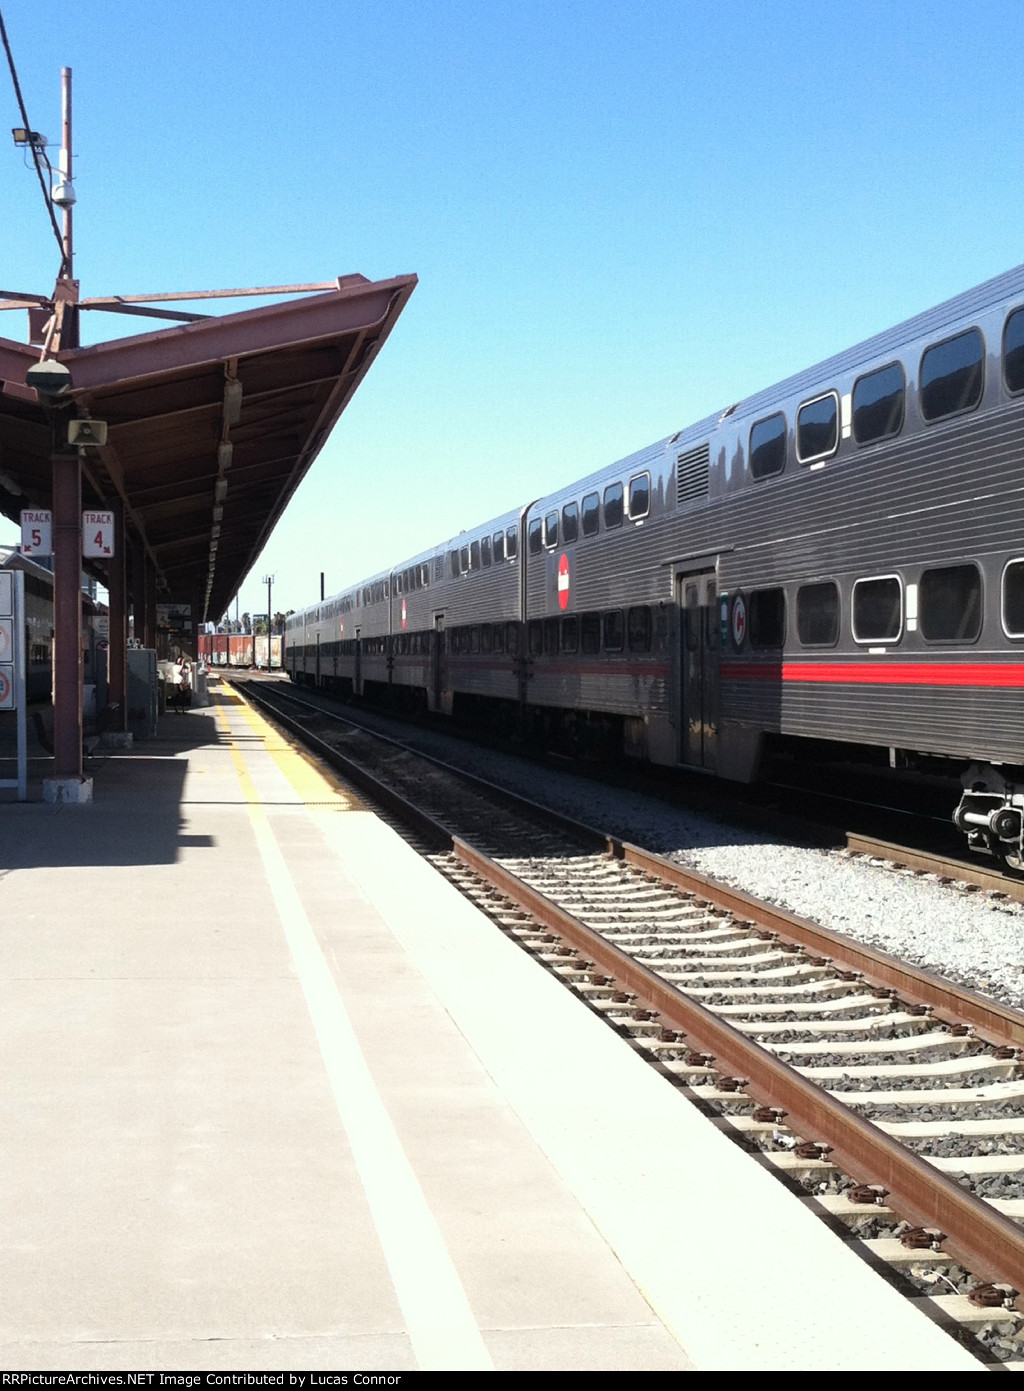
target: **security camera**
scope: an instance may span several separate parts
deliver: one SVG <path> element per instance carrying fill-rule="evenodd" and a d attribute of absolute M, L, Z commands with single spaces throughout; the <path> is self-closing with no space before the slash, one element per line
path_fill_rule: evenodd
<path fill-rule="evenodd" d="M 63 364 L 53 359 L 46 359 L 30 367 L 26 373 L 26 384 L 36 390 L 39 397 L 46 401 L 54 401 L 67 395 L 72 389 L 72 378 L 69 369 Z"/>
<path fill-rule="evenodd" d="M 70 180 L 63 178 L 54 185 L 51 191 L 51 199 L 54 205 L 62 209 L 73 207 L 77 200 L 77 196 L 73 185 Z"/>

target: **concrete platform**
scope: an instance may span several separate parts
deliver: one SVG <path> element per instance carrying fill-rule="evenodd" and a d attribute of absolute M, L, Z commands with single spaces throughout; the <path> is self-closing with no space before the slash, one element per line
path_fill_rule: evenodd
<path fill-rule="evenodd" d="M 93 805 L 0 805 L 0 1369 L 673 1370 L 727 1368 L 981 1370 L 974 1359 L 888 1287 L 793 1198 L 354 799 L 340 792 L 224 687 L 210 709 L 163 717 L 158 739 L 92 761 Z"/>

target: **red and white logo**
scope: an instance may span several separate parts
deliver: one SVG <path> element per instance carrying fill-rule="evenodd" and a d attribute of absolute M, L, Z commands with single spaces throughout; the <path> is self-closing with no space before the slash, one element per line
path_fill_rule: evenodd
<path fill-rule="evenodd" d="M 406 600 L 403 598 L 401 608 L 401 627 L 404 633 L 406 629 L 407 623 L 407 611 Z"/>
<path fill-rule="evenodd" d="M 557 584 L 558 598 L 560 609 L 564 611 L 568 608 L 570 594 L 570 569 L 568 555 L 562 552 L 558 563 Z"/>
<path fill-rule="evenodd" d="M 14 685 L 12 668 L 0 668 L 0 709 L 14 709 Z"/>
<path fill-rule="evenodd" d="M 731 616 L 731 633 L 734 645 L 738 649 L 742 647 L 745 638 L 747 622 L 745 601 L 742 593 L 737 593 L 733 600 Z"/>

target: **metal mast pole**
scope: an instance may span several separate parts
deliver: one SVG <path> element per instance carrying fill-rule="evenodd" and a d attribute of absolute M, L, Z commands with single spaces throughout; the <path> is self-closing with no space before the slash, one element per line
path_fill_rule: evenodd
<path fill-rule="evenodd" d="M 66 66 L 62 71 L 62 140 L 59 161 L 60 171 L 63 177 L 70 185 L 73 181 L 72 160 L 72 69 Z M 68 280 L 74 280 L 73 254 L 73 206 L 67 203 L 62 210 L 62 238 L 65 263 L 65 275 Z"/>

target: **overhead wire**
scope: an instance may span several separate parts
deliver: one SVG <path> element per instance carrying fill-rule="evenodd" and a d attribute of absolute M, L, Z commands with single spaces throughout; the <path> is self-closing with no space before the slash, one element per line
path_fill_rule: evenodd
<path fill-rule="evenodd" d="M 0 36 L 7 59 L 14 89 L 24 127 L 29 138 L 28 142 L 51 224 L 61 255 L 59 277 L 64 275 L 67 267 L 67 262 L 62 233 L 57 221 L 53 206 L 41 165 L 40 152 L 31 138 L 33 130 L 29 122 L 26 108 L 2 12 L 0 9 Z M 46 168 L 50 168 L 48 159 Z"/>

